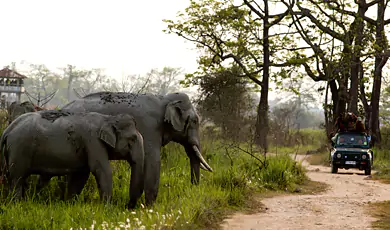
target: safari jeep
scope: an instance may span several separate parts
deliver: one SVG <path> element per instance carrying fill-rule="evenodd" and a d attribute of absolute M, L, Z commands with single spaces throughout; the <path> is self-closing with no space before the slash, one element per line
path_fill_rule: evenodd
<path fill-rule="evenodd" d="M 330 153 L 331 171 L 333 173 L 337 173 L 339 168 L 349 169 L 350 168 L 357 168 L 365 171 L 365 175 L 371 175 L 371 167 L 373 163 L 373 153 L 371 147 L 370 136 L 368 136 L 364 133 L 358 132 L 342 132 L 338 133 L 331 139 L 333 148 L 332 148 Z"/>

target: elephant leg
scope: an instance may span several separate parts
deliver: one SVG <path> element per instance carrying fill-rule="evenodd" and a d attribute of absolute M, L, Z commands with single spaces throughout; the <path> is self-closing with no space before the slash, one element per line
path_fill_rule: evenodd
<path fill-rule="evenodd" d="M 144 177 L 143 172 L 144 162 L 142 161 L 140 162 L 136 162 L 131 164 L 131 172 L 130 191 L 130 200 L 127 207 L 131 209 L 135 208 L 137 201 L 141 196 L 143 191 L 144 181 Z"/>
<path fill-rule="evenodd" d="M 38 182 L 36 188 L 36 193 L 38 193 L 46 186 L 47 186 L 50 181 L 52 177 L 51 175 L 40 175 L 38 179 Z"/>
<path fill-rule="evenodd" d="M 145 202 L 146 206 L 151 206 L 156 200 L 159 188 L 160 178 L 160 168 L 161 164 L 160 151 L 160 147 L 152 147 L 152 144 L 146 143 L 145 144 L 145 150 L 144 173 L 144 184 L 145 198 Z"/>
<path fill-rule="evenodd" d="M 68 194 L 67 198 L 69 199 L 73 199 L 76 195 L 80 195 L 89 177 L 90 173 L 90 171 L 86 171 L 86 172 L 79 173 L 75 173 L 68 175 L 69 180 L 68 181 Z"/>
<path fill-rule="evenodd" d="M 99 189 L 100 195 L 102 200 L 106 200 L 109 202 L 111 198 L 113 186 L 112 171 L 109 160 L 107 151 L 104 145 L 100 141 L 96 140 L 97 141 L 90 141 L 87 147 L 88 157 L 88 161 L 90 172 L 92 172 L 96 179 Z"/>
<path fill-rule="evenodd" d="M 23 177 L 19 177 L 17 178 L 12 178 L 11 181 L 11 192 L 14 192 L 14 197 L 16 200 L 20 200 L 23 197 L 24 193 L 25 179 L 27 179 Z"/>
<path fill-rule="evenodd" d="M 28 167 L 29 161 L 20 161 L 16 162 L 12 159 L 10 159 L 9 173 L 11 188 L 11 192 L 15 192 L 15 198 L 18 199 L 22 198 L 24 194 L 24 187 L 27 185 L 26 180 L 29 175 L 28 174 Z"/>
<path fill-rule="evenodd" d="M 68 182 L 69 178 L 68 177 L 70 176 L 66 175 L 64 176 L 59 176 L 57 177 L 57 181 L 59 189 L 58 191 L 60 195 L 60 199 L 63 200 L 65 200 L 66 196 L 65 198 L 66 189 Z"/>
<path fill-rule="evenodd" d="M 106 164 L 102 164 L 101 167 L 96 168 L 92 170 L 92 172 L 96 179 L 99 189 L 100 196 L 102 200 L 109 202 L 111 198 L 112 194 L 112 189 L 113 185 L 112 178 L 112 171 L 109 164 L 108 159 Z"/>
<path fill-rule="evenodd" d="M 16 167 L 11 167 L 10 171 L 11 191 L 12 192 L 14 192 L 14 195 L 15 199 L 20 199 L 23 197 L 24 193 L 24 187 L 25 187 L 27 183 L 26 180 L 27 177 L 26 176 L 25 170 L 20 169 L 14 165 Z"/>

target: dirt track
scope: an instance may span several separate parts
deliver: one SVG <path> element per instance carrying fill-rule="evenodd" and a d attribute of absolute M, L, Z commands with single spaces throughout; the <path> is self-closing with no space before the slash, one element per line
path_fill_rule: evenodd
<path fill-rule="evenodd" d="M 381 183 L 377 181 L 370 180 L 364 175 L 364 171 L 349 169 L 350 170 L 339 169 L 339 174 L 330 174 L 330 167 L 308 165 L 304 160 L 304 164 L 309 170 L 308 175 L 312 180 L 326 183 L 330 185 L 329 190 L 321 194 L 313 195 L 290 195 L 267 198 L 262 201 L 267 208 L 266 212 L 251 215 L 237 214 L 226 220 L 222 225 L 223 229 L 271 230 L 278 229 L 284 230 L 321 229 L 371 229 L 371 223 L 374 219 L 368 215 L 364 209 L 367 203 L 379 201 L 390 200 L 390 185 Z"/>

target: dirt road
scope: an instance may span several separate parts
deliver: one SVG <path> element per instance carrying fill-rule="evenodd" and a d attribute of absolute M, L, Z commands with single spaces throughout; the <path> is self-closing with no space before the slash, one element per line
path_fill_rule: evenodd
<path fill-rule="evenodd" d="M 370 202 L 390 200 L 390 185 L 371 180 L 364 175 L 364 171 L 355 170 L 351 169 L 347 170 L 339 169 L 339 174 L 331 174 L 329 167 L 309 165 L 305 160 L 304 164 L 309 170 L 308 175 L 312 180 L 326 183 L 330 185 L 329 189 L 325 192 L 321 194 L 311 195 L 290 195 L 267 198 L 262 201 L 267 208 L 266 212 L 251 215 L 237 214 L 226 220 L 222 225 L 223 229 L 271 230 L 301 230 L 306 229 L 310 230 L 323 229 L 331 230 L 340 229 L 371 229 L 371 223 L 374 219 L 368 215 L 364 208 Z"/>

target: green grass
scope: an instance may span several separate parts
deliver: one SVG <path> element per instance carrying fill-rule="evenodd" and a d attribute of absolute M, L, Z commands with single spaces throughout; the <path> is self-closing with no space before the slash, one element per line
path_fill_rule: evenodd
<path fill-rule="evenodd" d="M 323 151 L 324 145 L 327 141 L 327 138 L 323 129 L 302 129 L 300 130 L 290 130 L 290 134 L 287 138 L 287 140 L 281 140 L 279 136 L 279 138 L 274 137 L 269 139 L 270 145 L 269 152 L 276 153 L 304 154 L 310 154 L 315 153 L 319 151 Z M 288 146 L 288 140 L 290 140 L 290 146 Z"/>
<path fill-rule="evenodd" d="M 88 182 L 78 200 L 73 202 L 63 202 L 58 199 L 56 178 L 53 178 L 48 187 L 43 190 L 39 195 L 34 194 L 34 185 L 27 190 L 27 196 L 25 200 L 17 202 L 7 198 L 0 199 L 0 229 L 64 229 L 89 228 L 93 225 L 99 229 L 106 229 L 116 227 L 130 228 L 143 226 L 147 229 L 171 228 L 202 229 L 208 229 L 217 227 L 221 220 L 231 213 L 238 210 L 249 210 L 260 207 L 255 201 L 258 194 L 270 191 L 295 191 L 297 186 L 307 186 L 307 180 L 304 169 L 287 155 L 280 154 L 276 157 L 268 157 L 264 165 L 247 154 L 231 149 L 220 148 L 217 144 L 203 142 L 204 156 L 215 171 L 211 173 L 201 170 L 201 180 L 199 186 L 195 186 L 190 183 L 190 170 L 189 161 L 182 147 L 175 144 L 170 144 L 162 150 L 162 164 L 161 177 L 158 197 L 155 205 L 149 208 L 143 207 L 144 198 L 140 200 L 141 205 L 134 210 L 126 210 L 125 205 L 128 200 L 128 193 L 130 176 L 128 163 L 118 161 L 112 163 L 114 174 L 114 191 L 112 203 L 106 205 L 100 202 L 96 185 L 93 175 L 89 178 Z"/>
<path fill-rule="evenodd" d="M 318 165 L 329 166 L 330 161 L 329 157 L 330 153 L 331 152 L 325 151 L 317 153 L 308 156 L 307 159 L 308 162 L 313 165 Z"/>
<path fill-rule="evenodd" d="M 380 182 L 390 184 L 390 150 L 388 145 L 389 141 L 382 138 L 382 146 L 373 149 L 374 155 L 374 163 L 373 167 L 377 172 L 372 175 L 372 179 L 380 181 Z M 373 217 L 378 219 L 372 223 L 372 227 L 376 229 L 390 229 L 390 201 L 385 201 L 383 202 L 376 202 L 370 203 L 367 209 L 367 213 Z"/>
<path fill-rule="evenodd" d="M 377 219 L 377 220 L 372 223 L 372 227 L 376 229 L 383 229 L 385 230 L 390 229 L 390 201 L 385 201 L 383 202 L 376 202 L 370 203 L 366 211 L 367 211 L 368 214 Z"/>
<path fill-rule="evenodd" d="M 309 145 L 302 145 L 298 144 L 300 145 L 288 146 L 280 146 L 272 145 L 269 150 L 269 152 L 274 153 L 283 153 L 296 154 L 303 155 L 309 153 L 313 153 L 317 151 L 315 150 L 321 147 L 317 145 L 307 144 Z"/>
<path fill-rule="evenodd" d="M 374 160 L 373 169 L 377 171 L 374 175 L 373 173 L 372 179 L 382 181 L 380 182 L 386 183 L 390 183 L 390 150 L 386 148 L 375 148 L 373 149 L 374 155 Z"/>

